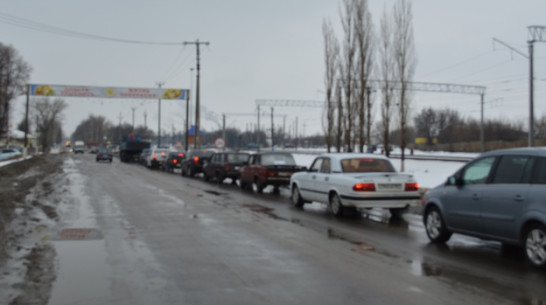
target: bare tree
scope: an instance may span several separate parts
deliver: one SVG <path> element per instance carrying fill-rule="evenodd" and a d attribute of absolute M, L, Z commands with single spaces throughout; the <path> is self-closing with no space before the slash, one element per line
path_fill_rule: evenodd
<path fill-rule="evenodd" d="M 433 144 L 433 138 L 438 136 L 440 129 L 439 130 L 438 112 L 429 107 L 422 110 L 419 114 L 414 117 L 414 125 L 418 136 L 422 137 L 426 137 L 428 146 L 429 145 Z"/>
<path fill-rule="evenodd" d="M 9 120 L 11 109 L 10 104 L 13 99 L 24 92 L 25 92 L 25 86 L 30 76 L 31 68 L 18 53 L 14 47 L 4 45 L 0 42 L 0 134 L 4 134 L 9 128 Z"/>
<path fill-rule="evenodd" d="M 390 149 L 391 143 L 390 138 L 393 102 L 394 96 L 394 84 L 393 79 L 395 66 L 392 46 L 393 42 L 393 32 L 388 11 L 385 9 L 382 17 L 380 21 L 380 46 L 379 50 L 380 56 L 380 72 L 382 80 L 381 85 L 381 89 L 382 99 L 381 103 L 382 131 L 382 138 L 383 146 L 386 156 L 390 156 Z"/>
<path fill-rule="evenodd" d="M 340 152 L 343 145 L 343 119 L 344 115 L 343 98 L 343 87 L 340 79 L 338 78 L 336 82 L 335 93 L 336 102 L 337 106 L 337 117 L 336 148 L 336 152 Z"/>
<path fill-rule="evenodd" d="M 395 78 L 399 86 L 399 93 L 398 110 L 400 125 L 401 171 L 405 171 L 405 149 L 407 145 L 406 140 L 406 133 L 411 100 L 410 96 L 409 87 L 414 75 L 417 60 L 415 50 L 413 32 L 413 27 L 412 6 L 410 0 L 397 0 L 393 7 L 394 37 L 393 44 L 395 60 Z"/>
<path fill-rule="evenodd" d="M 357 58 L 357 81 L 358 85 L 357 96 L 357 108 L 359 121 L 357 127 L 359 139 L 359 151 L 363 153 L 363 147 L 365 142 L 369 142 L 369 134 L 367 137 L 364 131 L 364 127 L 370 115 L 365 115 L 370 112 L 371 103 L 368 92 L 368 82 L 371 77 L 373 70 L 373 56 L 374 50 L 373 45 L 374 41 L 373 28 L 373 23 L 367 0 L 354 0 L 354 20 Z"/>
<path fill-rule="evenodd" d="M 104 116 L 98 116 L 90 115 L 87 119 L 81 122 L 76 128 L 71 137 L 74 140 L 82 140 L 86 143 L 97 145 L 101 143 L 105 137 L 108 138 L 108 132 L 112 125 Z"/>
<path fill-rule="evenodd" d="M 333 96 L 336 79 L 338 75 L 339 45 L 334 33 L 333 28 L 330 22 L 325 20 L 323 23 L 323 28 L 325 60 L 325 64 L 326 70 L 324 79 L 326 92 L 325 91 L 326 99 L 326 139 L 327 151 L 330 153 L 333 139 L 335 105 Z"/>
<path fill-rule="evenodd" d="M 343 0 L 341 12 L 341 20 L 344 33 L 345 34 L 343 44 L 343 62 L 340 67 L 343 89 L 346 114 L 344 118 L 344 124 L 345 128 L 344 133 L 345 142 L 344 140 L 345 151 L 352 151 L 353 149 L 352 130 L 355 113 L 352 111 L 354 107 L 353 106 L 355 81 L 354 75 L 356 68 L 356 41 L 354 28 L 355 20 L 355 16 L 354 12 L 355 8 L 355 0 Z"/>
<path fill-rule="evenodd" d="M 67 107 L 66 103 L 61 99 L 56 99 L 51 103 L 48 97 L 37 100 L 33 105 L 33 116 L 36 120 L 34 122 L 40 134 L 40 144 L 42 147 L 44 153 L 48 152 L 55 139 L 54 138 L 60 127 L 60 123 L 63 119 L 62 111 Z"/>

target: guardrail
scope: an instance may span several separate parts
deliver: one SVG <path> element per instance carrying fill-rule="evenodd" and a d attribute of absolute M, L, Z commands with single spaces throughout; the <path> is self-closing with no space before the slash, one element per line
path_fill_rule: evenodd
<path fill-rule="evenodd" d="M 464 156 L 460 156 L 438 155 L 408 155 L 406 154 L 404 159 L 415 160 L 439 161 L 467 162 L 468 162 L 474 159 L 476 157 Z M 391 153 L 390 158 L 398 159 L 402 158 L 400 154 L 392 154 Z"/>

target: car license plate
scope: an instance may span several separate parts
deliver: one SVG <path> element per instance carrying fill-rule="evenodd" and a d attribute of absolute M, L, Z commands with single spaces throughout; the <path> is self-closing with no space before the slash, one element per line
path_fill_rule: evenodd
<path fill-rule="evenodd" d="M 391 183 L 379 183 L 378 186 L 380 189 L 391 190 L 397 190 L 402 188 L 402 185 L 398 183 L 395 184 Z"/>
<path fill-rule="evenodd" d="M 282 177 L 286 177 L 291 175 L 291 173 L 289 172 L 280 172 L 279 171 L 278 176 Z"/>

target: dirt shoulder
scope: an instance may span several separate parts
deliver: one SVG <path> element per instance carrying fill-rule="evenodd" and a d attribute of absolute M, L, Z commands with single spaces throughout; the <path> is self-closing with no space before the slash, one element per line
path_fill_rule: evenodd
<path fill-rule="evenodd" d="M 59 219 L 55 208 L 43 202 L 53 190 L 52 176 L 57 173 L 61 173 L 64 155 L 49 155 L 47 156 L 35 156 L 26 160 L 9 164 L 0 168 L 0 271 L 2 275 L 0 281 L 0 304 L 34 304 L 47 303 L 51 286 L 55 277 L 53 268 L 54 263 L 55 251 L 50 245 L 33 241 L 28 239 L 44 220 L 55 222 Z M 35 215 L 44 215 L 41 219 Z"/>

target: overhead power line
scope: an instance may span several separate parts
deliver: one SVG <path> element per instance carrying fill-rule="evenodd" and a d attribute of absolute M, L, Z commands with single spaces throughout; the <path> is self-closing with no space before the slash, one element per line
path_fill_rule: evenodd
<path fill-rule="evenodd" d="M 0 22 L 14 26 L 28 29 L 40 32 L 44 32 L 59 35 L 76 38 L 85 39 L 105 41 L 111 42 L 132 44 L 151 45 L 182 45 L 182 42 L 157 42 L 137 40 L 118 38 L 104 36 L 80 32 L 46 24 L 37 22 L 19 17 L 0 12 Z"/>

